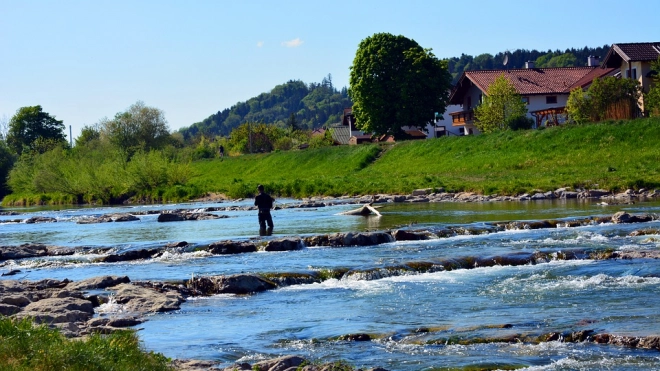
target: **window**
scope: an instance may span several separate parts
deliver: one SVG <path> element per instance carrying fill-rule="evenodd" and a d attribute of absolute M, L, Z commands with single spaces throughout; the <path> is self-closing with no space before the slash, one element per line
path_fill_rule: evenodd
<path fill-rule="evenodd" d="M 472 105 L 472 101 L 470 96 L 468 96 L 467 99 L 467 109 L 471 109 Z"/>
<path fill-rule="evenodd" d="M 556 104 L 557 102 L 557 96 L 546 96 L 546 104 Z"/>
<path fill-rule="evenodd" d="M 480 104 L 483 103 L 483 95 L 481 94 L 479 94 L 479 102 Z"/>
<path fill-rule="evenodd" d="M 631 70 L 626 70 L 626 77 L 628 78 L 637 79 L 637 77 L 636 68 L 632 68 Z"/>
<path fill-rule="evenodd" d="M 522 97 L 522 101 L 527 105 L 529 105 L 529 97 Z"/>

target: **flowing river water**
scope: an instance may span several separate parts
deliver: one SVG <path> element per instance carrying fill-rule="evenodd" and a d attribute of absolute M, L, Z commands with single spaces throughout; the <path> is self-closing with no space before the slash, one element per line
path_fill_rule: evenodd
<path fill-rule="evenodd" d="M 523 335 L 530 338 L 554 332 L 564 334 L 583 330 L 625 336 L 660 335 L 660 259 L 617 259 L 599 260 L 578 258 L 572 260 L 550 259 L 544 262 L 515 266 L 501 265 L 379 277 L 358 275 L 311 284 L 295 285 L 251 295 L 223 295 L 189 298 L 178 311 L 150 315 L 137 332 L 146 349 L 160 352 L 169 357 L 217 360 L 226 366 L 235 362 L 250 362 L 290 354 L 325 362 L 343 360 L 357 367 L 382 367 L 392 370 L 494 369 L 557 370 L 623 370 L 660 369 L 660 351 L 589 342 L 535 341 L 485 341 Z M 201 245 L 223 240 L 261 240 L 281 237 L 406 228 L 419 229 L 449 227 L 481 228 L 494 222 L 564 220 L 613 214 L 618 211 L 633 213 L 660 213 L 660 201 L 599 207 L 596 201 L 570 200 L 474 203 L 382 203 L 379 217 L 337 215 L 356 206 L 345 204 L 314 208 L 286 208 L 273 212 L 275 228 L 272 236 L 259 236 L 256 212 L 243 210 L 215 212 L 229 217 L 223 219 L 159 223 L 156 215 L 142 215 L 144 211 L 250 205 L 249 201 L 120 207 L 50 208 L 13 209 L 21 214 L 0 216 L 0 245 L 17 245 L 28 242 L 73 247 L 111 247 L 115 253 L 180 241 Z M 510 230 L 477 235 L 459 235 L 420 241 L 400 241 L 365 247 L 313 247 L 295 251 L 213 255 L 195 252 L 165 254 L 156 259 L 117 263 L 94 263 L 92 253 L 2 262 L 0 273 L 19 268 L 20 274 L 1 278 L 35 280 L 47 278 L 76 280 L 103 275 L 127 275 L 132 280 L 183 280 L 191 277 L 245 273 L 300 272 L 340 269 L 375 269 L 409 262 L 491 256 L 542 251 L 563 254 L 584 251 L 660 250 L 659 233 L 630 237 L 632 231 L 651 228 L 660 229 L 660 221 L 627 224 L 597 223 L 587 226 Z M 76 224 L 79 219 L 112 212 L 137 213 L 140 221 L 120 223 Z M 32 216 L 55 217 L 58 222 L 33 224 L 7 222 Z M 340 340 L 346 334 L 369 334 L 370 341 Z M 281 204 L 294 204 L 296 200 L 279 200 Z"/>

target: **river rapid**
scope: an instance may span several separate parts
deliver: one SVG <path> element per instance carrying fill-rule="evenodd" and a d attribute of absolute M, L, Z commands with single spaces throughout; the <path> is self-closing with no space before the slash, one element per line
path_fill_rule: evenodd
<path fill-rule="evenodd" d="M 177 311 L 150 315 L 137 332 L 145 348 L 175 358 L 217 360 L 225 367 L 236 362 L 254 362 L 283 355 L 297 355 L 324 362 L 343 360 L 358 368 L 381 367 L 391 370 L 500 369 L 547 370 L 619 370 L 660 369 L 660 351 L 589 342 L 539 341 L 500 341 L 507 338 L 532 339 L 551 333 L 566 334 L 581 331 L 640 337 L 660 334 L 660 259 L 613 259 L 599 260 L 578 258 L 570 260 L 552 259 L 542 262 L 517 266 L 501 265 L 388 276 L 358 275 L 311 284 L 294 285 L 251 295 L 220 295 L 190 298 Z M 345 203 L 313 208 L 284 208 L 273 212 L 275 228 L 271 236 L 259 236 L 256 212 L 239 209 L 252 201 L 113 207 L 2 209 L 19 215 L 0 215 L 0 245 L 38 243 L 83 249 L 75 255 L 0 262 L 0 273 L 21 270 L 17 275 L 1 277 L 16 280 L 65 279 L 76 280 L 105 275 L 127 275 L 133 281 L 149 280 L 156 281 L 183 280 L 191 277 L 245 273 L 288 273 L 344 269 L 375 269 L 409 262 L 487 257 L 540 251 L 563 255 L 586 251 L 644 251 L 660 249 L 660 236 L 657 232 L 631 237 L 631 231 L 660 228 L 660 221 L 627 224 L 595 223 L 587 226 L 509 230 L 477 235 L 459 235 L 420 241 L 400 241 L 365 247 L 310 247 L 294 251 L 214 255 L 204 252 L 167 253 L 155 259 L 116 263 L 94 263 L 93 259 L 107 252 L 96 252 L 95 248 L 109 248 L 116 253 L 182 241 L 197 245 L 226 240 L 262 240 L 333 233 L 452 227 L 482 228 L 495 222 L 561 220 L 610 215 L 619 212 L 660 214 L 660 201 L 601 206 L 595 200 L 568 200 L 471 203 L 380 203 L 381 217 L 338 215 L 357 206 Z M 213 212 L 228 216 L 222 219 L 160 223 L 152 210 L 238 206 L 237 210 Z M 141 220 L 121 223 L 77 224 L 83 218 L 117 212 L 133 213 Z M 33 216 L 54 217 L 58 222 L 31 224 L 13 222 Z M 368 341 L 352 341 L 351 334 L 368 335 Z M 107 305 L 100 309 L 110 316 L 115 308 Z M 280 205 L 295 204 L 297 200 L 279 200 Z"/>

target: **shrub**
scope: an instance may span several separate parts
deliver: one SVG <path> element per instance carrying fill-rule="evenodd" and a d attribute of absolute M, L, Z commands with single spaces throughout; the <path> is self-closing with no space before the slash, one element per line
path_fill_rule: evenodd
<path fill-rule="evenodd" d="M 528 130 L 533 128 L 534 124 L 534 120 L 526 116 L 518 116 L 507 119 L 506 124 L 511 130 Z"/>

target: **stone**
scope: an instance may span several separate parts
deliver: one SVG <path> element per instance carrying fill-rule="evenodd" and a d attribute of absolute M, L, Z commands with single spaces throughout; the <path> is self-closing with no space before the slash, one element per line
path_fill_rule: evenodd
<path fill-rule="evenodd" d="M 238 275 L 220 276 L 215 277 L 216 281 L 216 293 L 248 294 L 274 289 L 277 287 L 274 283 L 255 275 L 243 274 L 236 274 Z"/>
<path fill-rule="evenodd" d="M 241 253 L 256 252 L 257 248 L 254 243 L 246 242 L 224 241 L 219 241 L 211 244 L 203 250 L 205 250 L 212 254 L 236 254 Z"/>
<path fill-rule="evenodd" d="M 291 368 L 296 368 L 302 364 L 306 360 L 304 358 L 297 356 L 285 356 L 277 358 L 258 362 L 253 365 L 253 369 L 264 371 L 283 371 L 287 370 Z"/>
<path fill-rule="evenodd" d="M 9 304 L 4 303 L 0 303 L 0 315 L 5 316 L 10 316 L 21 311 L 21 308 L 17 306 Z"/>
<path fill-rule="evenodd" d="M 146 259 L 150 259 L 160 251 L 157 249 L 141 249 L 139 250 L 133 250 L 120 254 L 111 254 L 107 256 L 98 258 L 94 261 L 98 262 L 104 262 L 109 263 L 127 261 Z"/>
<path fill-rule="evenodd" d="M 625 223 L 630 223 L 631 217 L 631 215 L 626 212 L 622 211 L 616 213 L 611 217 L 611 221 L 614 223 L 620 224 Z"/>
<path fill-rule="evenodd" d="M 397 241 L 406 241 L 423 240 L 427 240 L 432 238 L 430 232 L 426 231 L 416 231 L 404 230 L 400 229 L 396 230 L 392 233 L 393 238 Z"/>
<path fill-rule="evenodd" d="M 36 216 L 28 218 L 24 222 L 27 224 L 42 223 L 46 223 L 57 222 L 57 218 L 47 217 Z"/>
<path fill-rule="evenodd" d="M 287 251 L 298 250 L 302 249 L 301 239 L 297 238 L 284 238 L 280 239 L 274 240 L 269 241 L 264 248 L 264 251 Z"/>
<path fill-rule="evenodd" d="M 129 276 L 100 276 L 69 283 L 66 288 L 70 290 L 82 290 L 99 289 L 103 289 L 109 287 L 115 286 L 122 283 L 129 283 L 130 281 Z"/>
<path fill-rule="evenodd" d="M 115 299 L 118 304 L 122 304 L 128 312 L 147 313 L 172 311 L 180 309 L 180 304 L 185 301 L 180 293 L 173 291 L 169 291 L 162 293 L 152 289 L 125 283 L 112 287 L 111 290 L 115 291 Z"/>
<path fill-rule="evenodd" d="M 38 323 L 59 323 L 88 321 L 93 316 L 94 310 L 91 302 L 86 300 L 72 297 L 66 297 L 62 298 L 49 298 L 33 302 L 26 306 L 22 312 L 15 314 L 16 318 L 33 318 Z"/>

